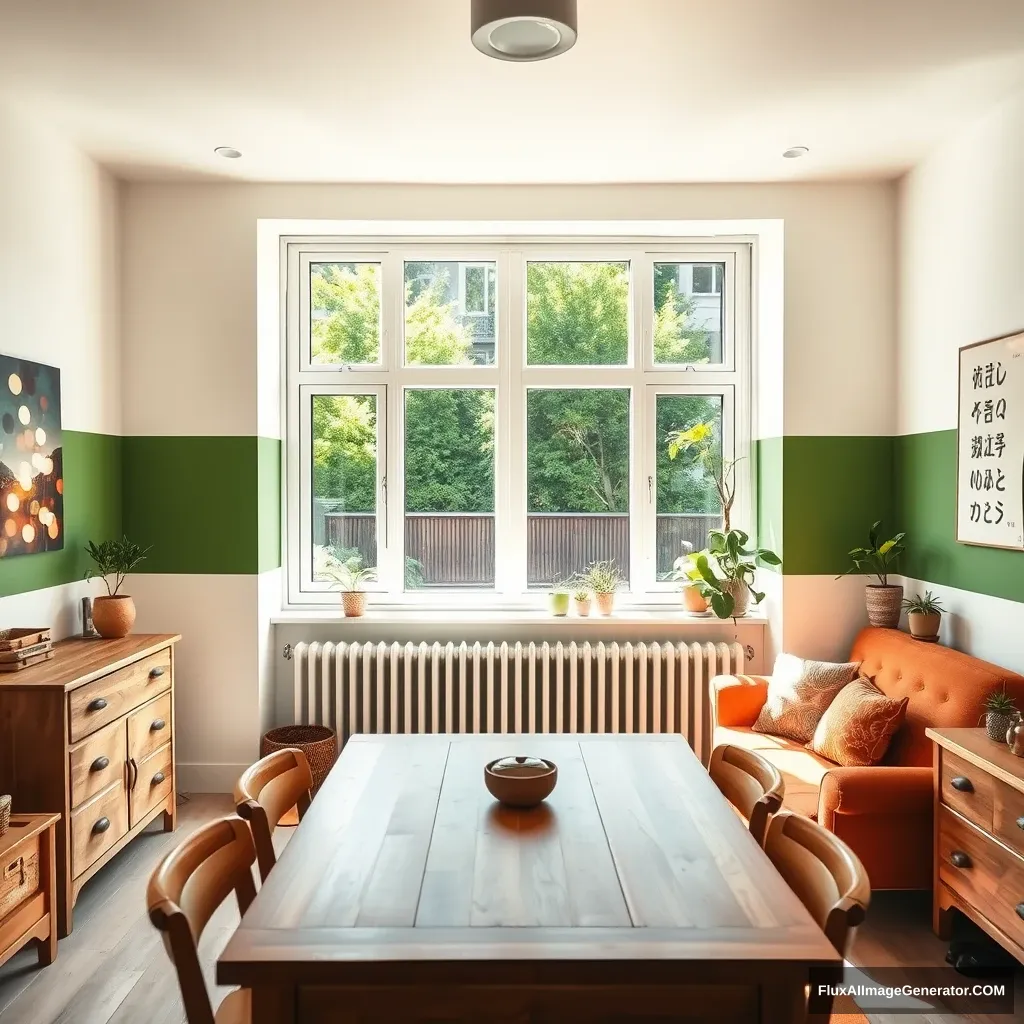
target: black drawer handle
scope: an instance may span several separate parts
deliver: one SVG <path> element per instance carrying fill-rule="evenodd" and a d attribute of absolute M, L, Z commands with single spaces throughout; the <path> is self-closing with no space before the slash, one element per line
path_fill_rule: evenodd
<path fill-rule="evenodd" d="M 109 829 L 111 823 L 109 817 L 102 817 L 93 825 L 92 832 L 95 834 L 101 834 L 105 832 Z"/>
<path fill-rule="evenodd" d="M 974 787 L 969 778 L 961 776 L 951 778 L 950 783 L 953 788 L 961 792 L 970 793 L 974 791 Z"/>
<path fill-rule="evenodd" d="M 159 731 L 165 728 L 166 724 L 165 720 L 161 719 L 157 719 L 152 722 L 151 727 L 151 731 Z"/>
<path fill-rule="evenodd" d="M 150 678 L 157 678 L 163 675 L 165 670 L 163 666 L 157 666 L 150 670 L 149 675 Z"/>
<path fill-rule="evenodd" d="M 165 775 L 162 771 L 158 771 L 152 778 L 152 785 L 158 785 L 162 783 L 165 779 Z"/>
<path fill-rule="evenodd" d="M 959 850 L 953 850 L 950 856 L 950 860 L 953 865 L 959 868 L 969 868 L 973 865 L 971 859 L 967 853 Z"/>
<path fill-rule="evenodd" d="M 1024 920 L 1024 901 L 1015 907 L 1015 911 L 1020 918 Z"/>
<path fill-rule="evenodd" d="M 105 769 L 109 766 L 110 762 L 108 757 L 104 755 L 97 758 L 93 761 L 90 767 L 90 771 L 95 772 L 103 771 Z"/>
<path fill-rule="evenodd" d="M 94 712 L 103 710 L 109 705 L 106 699 L 101 697 L 97 697 L 88 703 L 86 710 L 90 712 Z"/>

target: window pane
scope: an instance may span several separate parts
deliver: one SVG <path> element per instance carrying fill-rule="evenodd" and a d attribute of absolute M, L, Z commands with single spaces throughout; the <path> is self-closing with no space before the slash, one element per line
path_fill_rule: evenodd
<path fill-rule="evenodd" d="M 408 389 L 405 394 L 405 512 L 406 588 L 443 587 L 487 588 L 495 585 L 494 481 L 494 439 L 495 393 L 493 389 Z"/>
<path fill-rule="evenodd" d="M 381 319 L 380 315 L 381 269 L 379 263 L 358 263 L 332 262 L 310 264 L 310 360 L 312 364 L 327 365 L 376 364 L 381 363 Z"/>
<path fill-rule="evenodd" d="M 629 525 L 630 395 L 628 389 L 530 389 L 527 394 L 528 584 L 536 587 L 569 580 L 595 561 L 612 561 L 624 579 L 629 575 Z"/>
<path fill-rule="evenodd" d="M 700 264 L 671 262 L 654 264 L 655 321 L 654 326 L 654 362 L 662 364 L 704 363 L 717 364 L 723 363 L 723 300 L 724 264 Z"/>
<path fill-rule="evenodd" d="M 412 261 L 405 263 L 405 359 L 406 365 L 484 365 L 494 363 L 496 347 L 495 288 L 496 272 L 494 263 L 462 263 L 455 261 Z"/>
<path fill-rule="evenodd" d="M 312 502 L 313 578 L 316 582 L 332 580 L 330 569 L 335 562 L 358 563 L 365 567 L 376 567 L 377 398 L 372 395 L 317 395 L 312 398 Z"/>
<path fill-rule="evenodd" d="M 628 362 L 629 340 L 629 263 L 623 262 L 528 262 L 527 268 L 527 362 L 532 365 L 623 365 Z"/>
<path fill-rule="evenodd" d="M 722 397 L 713 395 L 658 395 L 656 408 L 657 434 L 656 562 L 658 578 L 663 578 L 678 557 L 705 548 L 708 530 L 722 528 L 722 508 L 715 482 L 715 471 L 722 461 Z"/>

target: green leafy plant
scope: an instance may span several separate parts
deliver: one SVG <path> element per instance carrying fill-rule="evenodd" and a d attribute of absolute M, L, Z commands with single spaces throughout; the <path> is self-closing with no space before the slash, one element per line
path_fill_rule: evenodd
<path fill-rule="evenodd" d="M 889 540 L 879 541 L 879 531 L 882 521 L 876 521 L 869 531 L 868 547 L 859 547 L 853 549 L 848 553 L 854 564 L 842 575 L 855 574 L 878 578 L 880 586 L 888 586 L 888 574 L 894 572 L 899 558 L 905 551 L 904 539 L 906 534 L 902 531 Z"/>
<path fill-rule="evenodd" d="M 671 431 L 668 435 L 668 456 L 673 460 L 683 453 L 689 453 L 692 458 L 692 464 L 705 470 L 713 479 L 722 509 L 723 529 L 727 534 L 731 529 L 731 510 L 735 499 L 736 483 L 736 468 L 741 459 L 727 460 L 722 455 L 720 442 L 715 430 L 715 422 L 701 422 L 688 429 Z"/>
<path fill-rule="evenodd" d="M 591 593 L 588 587 L 579 585 L 578 583 L 574 583 L 574 587 L 572 594 L 575 601 L 585 601 L 589 599 L 591 595 Z"/>
<path fill-rule="evenodd" d="M 613 593 L 622 587 L 626 582 L 612 560 L 593 562 L 581 577 L 581 581 L 595 594 Z"/>
<path fill-rule="evenodd" d="M 692 587 L 699 591 L 706 600 L 711 600 L 712 589 L 704 579 L 695 561 L 695 555 L 687 554 L 676 559 L 671 570 L 665 575 L 665 579 L 679 583 L 681 589 Z"/>
<path fill-rule="evenodd" d="M 904 610 L 911 613 L 932 614 L 940 614 L 945 611 L 939 599 L 935 598 L 931 591 L 926 591 L 924 596 L 917 596 L 909 598 L 905 598 L 902 602 L 902 606 Z"/>
<path fill-rule="evenodd" d="M 1017 709 L 1014 698 L 1005 692 L 1005 687 L 1000 690 L 994 691 L 985 698 L 984 705 L 987 712 L 998 715 L 1012 715 Z"/>
<path fill-rule="evenodd" d="M 88 569 L 84 579 L 102 578 L 107 589 L 108 596 L 116 596 L 125 579 L 145 558 L 151 548 L 143 548 L 125 536 L 120 539 L 107 540 L 97 544 L 91 541 L 87 543 L 86 551 L 95 564 Z M 112 588 L 110 577 L 115 580 Z"/>
<path fill-rule="evenodd" d="M 709 601 L 716 616 L 723 619 L 732 616 L 735 605 L 733 590 L 737 585 L 747 587 L 757 604 L 764 599 L 764 593 L 755 590 L 753 586 L 757 567 L 761 565 L 778 566 L 782 564 L 781 558 L 768 548 L 748 547 L 750 537 L 742 530 L 710 531 L 708 548 L 692 557 L 695 567 L 706 589 L 702 592 Z"/>
<path fill-rule="evenodd" d="M 375 581 L 377 577 L 376 567 L 367 567 L 362 564 L 361 556 L 349 548 L 340 550 L 327 547 L 316 547 L 314 551 L 314 579 L 329 581 L 332 587 L 338 587 L 344 591 L 355 592 L 362 590 L 365 583 Z"/>

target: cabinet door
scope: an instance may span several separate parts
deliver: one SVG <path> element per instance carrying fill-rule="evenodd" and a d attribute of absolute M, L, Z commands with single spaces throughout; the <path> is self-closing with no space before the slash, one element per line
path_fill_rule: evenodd
<path fill-rule="evenodd" d="M 138 708 L 128 716 L 128 757 L 137 765 L 161 747 L 170 742 L 172 729 L 171 712 L 172 705 L 170 692 L 166 692 Z"/>
<path fill-rule="evenodd" d="M 138 763 L 133 775 L 132 784 L 129 793 L 130 827 L 134 828 L 153 808 L 166 802 L 173 788 L 173 762 L 171 745 L 169 743 Z"/>

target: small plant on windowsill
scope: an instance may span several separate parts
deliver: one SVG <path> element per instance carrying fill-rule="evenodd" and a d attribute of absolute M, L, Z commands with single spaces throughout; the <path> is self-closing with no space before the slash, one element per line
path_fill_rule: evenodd
<path fill-rule="evenodd" d="M 593 593 L 600 614 L 606 616 L 611 615 L 614 609 L 615 594 L 626 582 L 616 566 L 613 560 L 605 560 L 591 563 L 581 579 Z"/>
<path fill-rule="evenodd" d="M 573 583 L 573 601 L 576 613 L 579 617 L 589 617 L 592 603 L 591 592 L 587 585 L 576 579 Z"/>
<path fill-rule="evenodd" d="M 686 612 L 696 615 L 707 615 L 712 590 L 703 579 L 691 553 L 677 558 L 666 578 L 680 585 L 683 606 Z"/>
<path fill-rule="evenodd" d="M 377 568 L 362 565 L 361 558 L 357 555 L 342 560 L 331 548 L 317 548 L 315 552 L 314 565 L 314 579 L 330 581 L 332 587 L 341 589 L 342 606 L 345 617 L 362 617 L 366 612 L 367 595 L 363 584 L 377 580 Z"/>
<path fill-rule="evenodd" d="M 569 611 L 570 593 L 568 586 L 556 580 L 552 585 L 549 594 L 549 610 L 554 617 L 566 617 Z"/>
<path fill-rule="evenodd" d="M 130 632 L 136 617 L 136 611 L 133 598 L 129 595 L 119 593 L 126 577 L 138 567 L 151 549 L 143 547 L 125 537 L 103 541 L 99 545 L 89 540 L 86 550 L 94 565 L 89 567 L 85 575 L 85 579 L 102 578 L 108 595 L 95 598 L 93 602 L 93 624 L 102 637 L 110 639 L 122 638 Z"/>
<path fill-rule="evenodd" d="M 746 615 L 751 595 L 757 605 L 764 599 L 764 593 L 753 589 L 757 567 L 762 566 L 780 567 L 782 559 L 770 549 L 754 547 L 748 548 L 749 536 L 742 530 L 710 531 L 708 548 L 694 556 L 693 561 L 703 583 L 707 597 L 716 616 L 722 619 Z"/>

